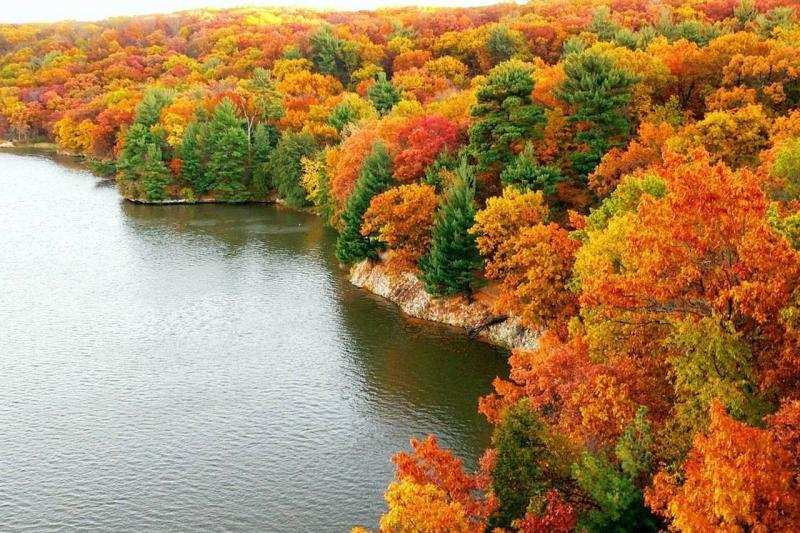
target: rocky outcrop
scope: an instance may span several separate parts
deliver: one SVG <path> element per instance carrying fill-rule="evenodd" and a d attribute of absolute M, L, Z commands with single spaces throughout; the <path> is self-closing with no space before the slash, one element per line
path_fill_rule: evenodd
<path fill-rule="evenodd" d="M 407 314 L 414 317 L 443 323 L 465 329 L 468 334 L 484 341 L 508 348 L 524 348 L 531 349 L 537 346 L 538 336 L 533 332 L 523 327 L 517 318 L 500 316 L 493 314 L 489 305 L 480 299 L 470 300 L 462 296 L 443 298 L 433 298 L 426 292 L 422 283 L 414 274 L 409 272 L 395 273 L 389 272 L 383 263 L 377 262 L 365 261 L 352 266 L 350 273 L 350 281 L 355 285 L 370 291 L 395 303 Z"/>

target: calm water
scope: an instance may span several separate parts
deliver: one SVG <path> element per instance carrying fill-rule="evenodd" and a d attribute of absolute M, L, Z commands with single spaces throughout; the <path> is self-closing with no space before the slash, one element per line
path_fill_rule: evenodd
<path fill-rule="evenodd" d="M 408 445 L 408 437 L 435 433 L 471 464 L 486 443 L 488 428 L 476 411 L 477 398 L 489 390 L 492 377 L 506 372 L 503 354 L 442 327 L 411 322 L 386 303 L 349 285 L 332 258 L 332 234 L 314 217 L 264 206 L 138 206 L 119 201 L 116 190 L 88 173 L 40 157 L 0 154 L 0 530 L 171 530 L 345 531 L 353 524 L 373 525 L 384 507 L 381 494 L 392 476 L 391 453 Z"/>

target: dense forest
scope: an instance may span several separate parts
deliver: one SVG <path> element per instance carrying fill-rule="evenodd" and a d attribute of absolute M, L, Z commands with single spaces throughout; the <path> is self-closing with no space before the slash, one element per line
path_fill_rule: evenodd
<path fill-rule="evenodd" d="M 17 141 L 50 140 L 115 175 L 121 192 L 128 199 L 238 202 L 277 199 L 291 206 L 314 210 L 339 232 L 336 256 L 346 266 L 366 259 L 386 262 L 395 272 L 414 271 L 436 297 L 470 294 L 488 285 L 498 292 L 494 312 L 517 317 L 542 335 L 537 350 L 513 352 L 509 379 L 498 379 L 478 407 L 494 427 L 491 445 L 473 473 L 431 436 L 395 456 L 396 478 L 386 490 L 387 511 L 379 521 L 381 531 L 798 531 L 800 524 L 800 19 L 795 0 L 535 0 L 527 4 L 465 9 L 401 9 L 346 13 L 257 9 L 191 12 L 96 22 L 0 26 L 0 135 Z"/>

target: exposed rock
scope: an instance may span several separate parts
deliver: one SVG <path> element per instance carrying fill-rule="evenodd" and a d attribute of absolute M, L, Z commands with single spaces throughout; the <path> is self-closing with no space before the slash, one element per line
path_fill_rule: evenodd
<path fill-rule="evenodd" d="M 364 261 L 353 266 L 350 272 L 350 281 L 355 285 L 370 291 L 395 303 L 407 314 L 417 318 L 439 322 L 465 329 L 471 335 L 487 342 L 509 348 L 524 348 L 531 349 L 537 346 L 538 336 L 534 332 L 521 326 L 517 317 L 504 317 L 493 314 L 490 307 L 480 300 L 469 301 L 463 296 L 444 298 L 433 298 L 424 289 L 422 282 L 411 272 L 392 273 L 387 270 L 384 264 L 379 262 Z"/>

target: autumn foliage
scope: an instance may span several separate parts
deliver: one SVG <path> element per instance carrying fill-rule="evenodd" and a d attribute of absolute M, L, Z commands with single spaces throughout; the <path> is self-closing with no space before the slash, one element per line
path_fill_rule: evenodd
<path fill-rule="evenodd" d="M 386 244 L 389 250 L 387 261 L 390 267 L 395 270 L 404 270 L 413 269 L 419 259 L 428 249 L 434 213 L 439 201 L 433 186 L 423 184 L 405 185 L 391 189 L 373 198 L 365 215 L 362 227 L 362 234 L 367 235 L 375 234 L 380 241 Z"/>
<path fill-rule="evenodd" d="M 485 307 L 490 321 L 531 331 L 539 342 L 511 351 L 509 376 L 497 378 L 478 406 L 494 428 L 492 443 L 474 474 L 431 436 L 395 456 L 396 477 L 386 491 L 387 511 L 378 524 L 383 531 L 800 531 L 800 255 L 800 9 L 794 0 L 537 0 L 472 8 L 401 8 L 345 13 L 257 8 L 189 12 L 84 23 L 0 25 L 0 137 L 19 143 L 49 141 L 115 176 L 122 196 L 143 202 L 279 202 L 315 212 L 339 233 L 336 258 L 348 265 L 364 260 L 385 262 L 392 273 L 418 277 L 432 297 L 455 309 L 467 299 Z"/>

